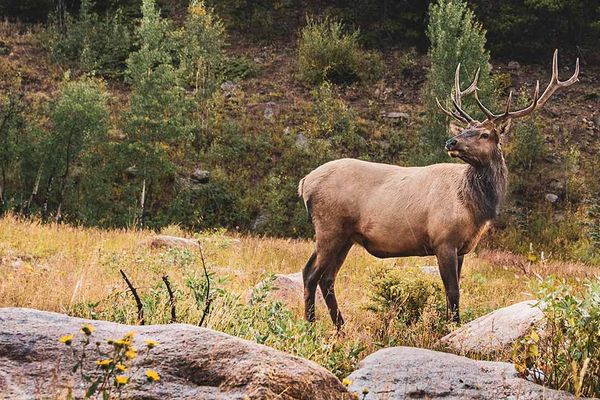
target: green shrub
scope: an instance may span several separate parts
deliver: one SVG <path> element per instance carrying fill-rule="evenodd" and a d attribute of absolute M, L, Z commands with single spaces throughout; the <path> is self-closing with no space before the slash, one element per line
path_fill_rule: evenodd
<path fill-rule="evenodd" d="M 125 66 L 125 62 L 133 45 L 130 31 L 119 10 L 111 16 L 107 15 L 103 17 L 92 11 L 95 2 L 91 0 L 83 0 L 77 17 L 66 14 L 63 22 L 59 23 L 57 19 L 52 20 L 46 31 L 42 36 L 43 45 L 49 50 L 50 57 L 53 61 L 84 72 L 96 72 L 102 75 L 114 77 L 122 77 Z"/>
<path fill-rule="evenodd" d="M 343 100 L 336 96 L 333 85 L 328 82 L 324 82 L 316 89 L 311 92 L 314 100 L 311 111 L 311 114 L 305 126 L 307 134 L 311 137 L 317 139 L 327 139 L 336 153 L 341 156 L 349 156 L 358 157 L 363 153 L 366 147 L 366 141 L 359 133 L 356 121 L 357 117 L 355 113 Z"/>
<path fill-rule="evenodd" d="M 346 32 L 343 23 L 338 20 L 326 18 L 320 21 L 309 18 L 305 27 L 301 30 L 298 51 L 298 66 L 302 79 L 309 84 L 318 85 L 325 81 L 330 81 L 334 83 L 348 83 L 358 80 L 365 82 L 377 80 L 383 74 L 383 61 L 378 54 L 364 51 L 359 44 L 359 31 Z"/>
<path fill-rule="evenodd" d="M 109 112 L 107 103 L 108 97 L 103 82 L 85 77 L 72 81 L 67 74 L 56 97 L 50 104 L 49 118 L 52 125 L 50 134 L 43 145 L 44 157 L 43 171 L 44 181 L 48 183 L 45 188 L 44 211 L 49 212 L 48 205 L 56 206 L 56 220 L 60 219 L 65 195 L 72 182 L 73 175 L 79 172 L 75 167 L 80 166 L 81 156 L 94 146 L 106 141 L 109 125 Z"/>
<path fill-rule="evenodd" d="M 448 160 L 443 149 L 443 145 L 448 136 L 447 117 L 440 112 L 436 102 L 436 97 L 448 107 L 451 90 L 454 84 L 454 76 L 457 65 L 461 62 L 461 79 L 464 85 L 472 79 L 477 69 L 481 69 L 478 87 L 483 91 L 483 100 L 489 99 L 487 95 L 491 91 L 489 59 L 489 52 L 485 50 L 486 38 L 486 33 L 481 24 L 476 21 L 475 16 L 464 0 L 441 0 L 431 4 L 429 12 L 430 17 L 427 34 L 431 44 L 429 51 L 431 59 L 431 66 L 424 89 L 424 96 L 427 112 L 421 135 L 423 141 L 422 145 L 423 161 L 428 163 Z M 473 103 L 466 100 L 465 105 L 471 116 L 477 117 L 476 108 L 472 107 Z"/>
<path fill-rule="evenodd" d="M 418 321 L 424 309 L 429 302 L 433 302 L 440 310 L 445 309 L 445 296 L 438 278 L 425 275 L 417 269 L 397 268 L 384 268 L 374 274 L 371 278 L 372 293 L 370 297 L 369 310 L 380 314 L 389 314 L 395 320 L 401 321 L 409 325 Z"/>
<path fill-rule="evenodd" d="M 546 318 L 536 325 L 530 334 L 515 345 L 514 354 L 515 366 L 520 373 L 531 377 L 534 381 L 558 389 L 567 390 L 578 396 L 591 397 L 600 397 L 600 280 L 596 279 L 588 282 L 585 290 L 578 292 L 566 282 L 557 282 L 550 278 L 542 282 L 536 292 Z"/>
<path fill-rule="evenodd" d="M 226 61 L 223 49 L 225 44 L 225 30 L 223 24 L 214 14 L 213 10 L 206 7 L 203 0 L 192 0 L 189 6 L 184 28 L 178 40 L 181 46 L 179 50 L 180 66 L 183 78 L 187 83 L 201 97 L 209 97 L 215 90 L 222 79 L 221 72 Z"/>

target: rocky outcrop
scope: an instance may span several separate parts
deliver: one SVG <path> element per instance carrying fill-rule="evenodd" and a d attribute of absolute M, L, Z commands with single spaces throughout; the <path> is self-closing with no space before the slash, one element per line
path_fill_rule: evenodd
<path fill-rule="evenodd" d="M 512 364 L 500 362 L 478 361 L 451 354 L 410 347 L 396 347 L 380 350 L 370 355 L 360 362 L 358 369 L 348 377 L 352 382 L 349 387 L 350 392 L 361 394 L 364 387 L 369 391 L 364 400 L 375 400 L 386 399 L 393 400 L 418 398 L 423 399 L 433 399 L 442 398 L 447 400 L 478 399 L 502 400 L 509 399 L 532 400 L 553 400 L 575 398 L 568 393 L 548 389 L 518 377 Z"/>
<path fill-rule="evenodd" d="M 100 341 L 102 350 L 108 350 L 107 338 L 119 338 L 131 331 L 136 332 L 134 344 L 139 349 L 144 348 L 144 339 L 151 339 L 159 342 L 147 359 L 141 356 L 135 358 L 135 365 L 129 370 L 152 368 L 161 376 L 158 382 L 143 385 L 135 378 L 126 386 L 125 398 L 150 400 L 179 399 L 307 399 L 351 399 L 350 395 L 336 377 L 315 363 L 258 344 L 204 328 L 180 324 L 148 326 L 130 326 L 101 321 L 89 321 L 60 314 L 19 308 L 0 308 L 0 399 L 24 399 L 64 397 L 66 386 L 74 387 L 76 396 L 81 396 L 84 389 L 78 373 L 71 372 L 73 364 L 68 346 L 58 342 L 61 336 L 78 332 L 84 322 L 88 322 L 95 328 L 84 367 L 86 371 L 96 371 L 94 343 Z M 73 345 L 79 340 L 76 335 Z"/>
<path fill-rule="evenodd" d="M 510 348 L 514 342 L 526 335 L 534 324 L 543 318 L 543 313 L 534 300 L 517 303 L 507 307 L 499 309 L 472 321 L 442 338 L 442 343 L 455 352 L 461 354 L 475 353 L 480 354 L 490 354 Z"/>
<path fill-rule="evenodd" d="M 291 274 L 276 274 L 273 280 L 268 279 L 259 283 L 246 294 L 246 301 L 249 302 L 254 291 L 259 291 L 266 285 L 268 285 L 269 291 L 268 296 L 268 300 L 273 301 L 278 301 L 284 304 L 291 309 L 303 310 L 304 304 L 304 289 L 302 272 L 298 272 Z M 320 288 L 317 288 L 316 301 L 321 307 L 326 307 Z"/>

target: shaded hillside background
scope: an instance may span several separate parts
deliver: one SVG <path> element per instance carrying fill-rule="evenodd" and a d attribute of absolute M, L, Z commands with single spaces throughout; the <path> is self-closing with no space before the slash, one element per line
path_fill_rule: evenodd
<path fill-rule="evenodd" d="M 5 20 L 0 29 L 0 69 L 1 211 L 99 227 L 143 226 L 157 229 L 174 223 L 191 230 L 219 228 L 279 236 L 309 237 L 313 231 L 295 191 L 300 178 L 323 162 L 344 156 L 403 165 L 422 165 L 436 161 L 450 162 L 443 152 L 443 137 L 431 116 L 435 112 L 425 94 L 432 64 L 428 34 L 430 2 L 390 1 L 255 1 L 231 0 L 214 2 L 160 1 L 158 15 L 152 2 L 146 1 L 143 25 L 141 1 L 3 1 L 0 11 Z M 581 59 L 580 83 L 562 91 L 536 116 L 518 124 L 505 146 L 510 173 L 510 197 L 487 245 L 535 256 L 597 261 L 600 249 L 600 185 L 599 170 L 600 98 L 599 92 L 600 6 L 594 1 L 564 0 L 530 0 L 526 1 L 466 2 L 485 31 L 492 69 L 486 90 L 488 101 L 499 108 L 510 89 L 518 93 L 519 104 L 525 104 L 537 78 L 546 85 L 553 49 L 560 48 L 561 78 L 571 75 L 576 57 Z M 339 52 L 339 69 L 313 69 L 314 54 L 332 54 L 326 47 L 327 25 L 339 23 L 340 37 L 350 37 L 346 53 Z M 299 50 L 303 28 L 310 46 Z M 473 73 L 467 56 L 465 79 Z M 483 52 L 472 66 L 486 58 Z"/>

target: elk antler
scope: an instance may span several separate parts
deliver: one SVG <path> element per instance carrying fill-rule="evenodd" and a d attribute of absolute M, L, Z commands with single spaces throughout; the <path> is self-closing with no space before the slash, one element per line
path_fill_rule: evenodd
<path fill-rule="evenodd" d="M 506 107 L 505 112 L 501 114 L 495 114 L 482 104 L 475 89 L 475 99 L 479 107 L 486 116 L 486 120 L 495 123 L 501 122 L 508 119 L 523 117 L 544 106 L 558 88 L 563 87 L 567 87 L 578 81 L 579 67 L 579 57 L 576 61 L 575 71 L 571 78 L 565 81 L 559 81 L 558 60 L 558 49 L 556 49 L 553 56 L 552 73 L 551 80 L 541 96 L 539 96 L 539 81 L 537 81 L 533 100 L 531 104 L 525 108 L 515 111 L 510 111 L 512 96 L 512 90 L 509 94 Z"/>
<path fill-rule="evenodd" d="M 467 89 L 463 90 L 460 89 L 460 70 L 461 64 L 459 63 L 456 69 L 455 76 L 455 83 L 454 88 L 451 94 L 451 99 L 455 109 L 456 110 L 450 111 L 442 106 L 438 98 L 436 96 L 436 101 L 438 106 L 445 114 L 462 122 L 471 125 L 477 124 L 478 122 L 470 116 L 467 112 L 462 109 L 462 104 L 461 100 L 462 96 L 478 91 L 477 84 L 479 78 L 480 68 L 477 69 L 474 79 Z"/>

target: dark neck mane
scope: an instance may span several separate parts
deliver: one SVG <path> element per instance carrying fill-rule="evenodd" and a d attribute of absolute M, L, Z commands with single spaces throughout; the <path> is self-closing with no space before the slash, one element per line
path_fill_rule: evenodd
<path fill-rule="evenodd" d="M 504 199 L 507 183 L 507 170 L 501 150 L 498 148 L 494 154 L 490 165 L 480 166 L 469 165 L 462 185 L 460 189 L 459 196 L 463 203 L 473 212 L 476 219 L 482 222 L 494 219 L 498 214 L 500 205 Z"/>

